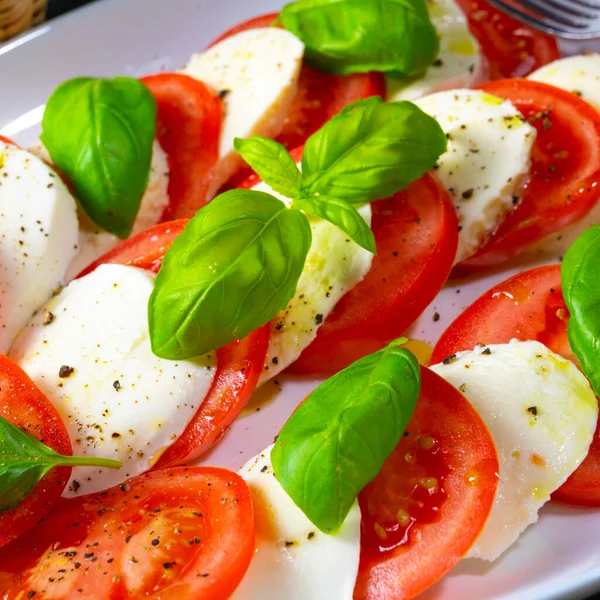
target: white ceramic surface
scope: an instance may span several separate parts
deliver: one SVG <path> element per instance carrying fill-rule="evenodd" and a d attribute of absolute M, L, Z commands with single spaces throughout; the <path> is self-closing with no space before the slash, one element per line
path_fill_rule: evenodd
<path fill-rule="evenodd" d="M 103 0 L 47 24 L 0 47 L 0 132 L 26 145 L 37 136 L 45 100 L 59 82 L 78 75 L 104 76 L 122 74 L 134 76 L 181 67 L 192 52 L 198 51 L 227 27 L 246 18 L 278 9 L 282 0 L 117 0 Z M 491 565 L 477 560 L 463 561 L 441 581 L 421 596 L 422 600 L 519 600 L 580 599 L 600 589 L 600 510 L 578 509 L 549 504 L 542 511 L 540 522 L 531 528 L 507 554 Z M 270 443 L 295 406 L 319 382 L 308 379 L 281 377 L 263 387 L 217 447 L 204 458 L 203 462 L 236 469 Z M 462 309 L 491 286 L 523 268 L 540 264 L 535 256 L 523 259 L 483 278 L 450 282 L 412 328 L 411 337 L 434 343 L 442 331 Z M 433 321 L 434 311 L 442 315 L 438 322 Z"/>

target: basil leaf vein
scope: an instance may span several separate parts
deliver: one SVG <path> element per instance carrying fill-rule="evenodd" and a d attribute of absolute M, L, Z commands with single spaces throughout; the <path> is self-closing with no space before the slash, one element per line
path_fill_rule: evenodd
<path fill-rule="evenodd" d="M 439 50 L 439 38 L 428 13 L 426 0 L 299 0 L 284 7 L 279 18 L 283 25 L 303 41 L 306 47 L 305 59 L 308 64 L 322 71 L 340 74 L 374 71 L 395 72 L 408 76 L 420 75 L 432 64 Z"/>
<path fill-rule="evenodd" d="M 156 356 L 174 360 L 191 358 L 221 347 L 234 340 L 242 338 L 266 322 L 287 305 L 294 293 L 311 244 L 311 230 L 307 217 L 297 210 L 288 209 L 284 203 L 270 195 L 257 191 L 238 189 L 221 194 L 196 214 L 166 254 L 148 305 L 149 326 L 152 349 Z"/>
<path fill-rule="evenodd" d="M 344 109 L 306 141 L 302 162 L 303 181 L 300 189 L 303 196 L 325 195 L 355 203 L 365 203 L 389 197 L 398 191 L 405 188 L 434 166 L 438 158 L 446 150 L 447 138 L 437 122 L 410 102 L 384 103 L 379 97 L 358 101 Z"/>
<path fill-rule="evenodd" d="M 275 191 L 289 198 L 297 198 L 302 180 L 302 174 L 284 146 L 275 141 L 259 136 L 254 136 L 248 139 L 235 138 L 234 143 L 234 148 L 258 175 Z"/>
<path fill-rule="evenodd" d="M 123 465 L 118 461 L 93 457 L 77 457 L 60 455 L 26 432 L 20 429 L 0 416 L 0 513 L 9 510 L 20 504 L 36 485 L 52 468 L 62 466 L 96 466 L 108 468 L 119 468 Z"/>
<path fill-rule="evenodd" d="M 347 234 L 353 241 L 366 250 L 376 255 L 376 244 L 374 235 L 370 227 L 352 204 L 336 198 L 326 197 L 303 197 L 294 201 L 293 206 L 304 211 L 309 214 L 316 216 L 329 222 L 336 226 Z"/>
<path fill-rule="evenodd" d="M 122 77 L 107 79 L 82 77 L 70 80 L 60 85 L 48 100 L 43 118 L 41 139 L 48 150 L 54 164 L 62 170 L 74 185 L 79 202 L 86 213 L 97 225 L 121 238 L 129 237 L 149 179 L 152 155 L 152 147 L 156 131 L 156 104 L 150 91 L 137 79 Z"/>
<path fill-rule="evenodd" d="M 384 462 L 398 444 L 415 408 L 420 389 L 420 367 L 415 357 L 401 345 L 406 341 L 402 339 L 391 343 L 387 348 L 361 359 L 320 385 L 298 408 L 281 430 L 271 454 L 275 476 L 294 502 L 319 529 L 326 533 L 334 533 L 340 528 L 359 492 L 376 476 Z"/>
<path fill-rule="evenodd" d="M 564 299 L 570 314 L 568 325 L 568 337 L 572 349 L 579 360 L 582 370 L 591 383 L 596 395 L 600 396 L 600 371 L 598 359 L 600 353 L 600 225 L 593 225 L 581 235 L 566 253 L 561 268 L 561 273 Z"/>

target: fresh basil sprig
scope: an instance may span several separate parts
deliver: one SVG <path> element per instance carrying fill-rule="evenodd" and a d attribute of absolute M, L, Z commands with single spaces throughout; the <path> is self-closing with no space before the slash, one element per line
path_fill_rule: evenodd
<path fill-rule="evenodd" d="M 357 101 L 344 109 L 307 140 L 303 153 L 301 173 L 283 146 L 277 142 L 256 136 L 246 140 L 235 139 L 235 149 L 272 189 L 293 200 L 293 207 L 326 220 L 339 227 L 355 242 L 375 254 L 375 241 L 371 230 L 351 204 L 361 204 L 385 198 L 404 188 L 434 166 L 436 160 L 446 150 L 447 138 L 437 122 L 410 102 L 385 103 L 377 97 Z"/>
<path fill-rule="evenodd" d="M 241 338 L 268 321 L 272 316 L 285 307 L 293 295 L 311 244 L 311 230 L 307 219 L 301 212 L 288 209 L 284 203 L 270 195 L 257 191 L 238 189 L 221 194 L 196 214 L 166 254 L 148 304 L 149 325 L 152 349 L 156 356 L 171 359 L 186 359 L 221 347 L 233 340 Z"/>
<path fill-rule="evenodd" d="M 415 105 L 407 101 L 384 103 L 378 96 L 358 101 L 344 109 L 307 140 L 302 159 L 303 181 L 301 191 L 303 195 L 323 195 L 332 196 L 353 203 L 363 203 L 386 198 L 403 189 L 433 167 L 438 157 L 446 151 L 447 138 L 439 124 Z"/>
<path fill-rule="evenodd" d="M 293 501 L 320 530 L 326 533 L 335 533 L 343 523 L 358 494 L 377 474 L 385 461 L 397 445 L 414 411 L 420 390 L 420 369 L 417 358 L 402 346 L 406 339 L 399 339 L 377 353 L 364 357 L 323 383 L 301 404 L 281 430 L 271 454 L 275 476 Z"/>
<path fill-rule="evenodd" d="M 600 396 L 600 251 L 600 225 L 594 225 L 581 235 L 566 253 L 561 268 L 563 296 L 570 314 L 568 325 L 568 336 L 571 348 L 579 360 L 582 370 L 591 383 L 596 395 Z"/>
<path fill-rule="evenodd" d="M 292 208 L 300 210 L 328 221 L 342 230 L 356 243 L 370 252 L 376 253 L 375 239 L 370 228 L 354 207 L 345 201 L 334 198 L 316 197 L 304 197 L 303 192 L 303 176 L 284 146 L 275 141 L 257 136 L 247 139 L 235 138 L 234 145 L 236 150 L 261 178 L 266 183 L 275 191 L 288 198 L 293 199 Z"/>
<path fill-rule="evenodd" d="M 373 71 L 395 72 L 408 76 L 420 75 L 432 64 L 439 50 L 439 42 L 436 30 L 430 19 L 426 0 L 298 0 L 284 7 L 278 21 L 305 43 L 305 59 L 309 65 L 326 72 L 344 74 Z"/>
<path fill-rule="evenodd" d="M 65 173 L 73 185 L 82 208 L 97 225 L 121 238 L 126 238 L 130 234 L 148 183 L 156 125 L 156 103 L 150 91 L 137 79 L 125 77 L 110 79 L 80 77 L 64 82 L 54 92 L 47 102 L 43 118 L 41 139 L 48 150 L 54 164 Z"/>
<path fill-rule="evenodd" d="M 122 467 L 122 462 L 94 457 L 81 457 L 60 455 L 29 434 L 15 426 L 0 416 L 0 512 L 4 512 L 20 504 L 36 485 L 52 468 L 64 466 L 92 466 L 116 469 Z"/>

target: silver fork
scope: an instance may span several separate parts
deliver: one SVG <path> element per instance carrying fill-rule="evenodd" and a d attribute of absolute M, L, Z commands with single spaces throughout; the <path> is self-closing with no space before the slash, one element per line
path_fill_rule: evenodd
<path fill-rule="evenodd" d="M 585 39 L 600 37 L 600 0 L 488 0 L 488 2 L 521 21 L 535 28 L 566 39 Z"/>

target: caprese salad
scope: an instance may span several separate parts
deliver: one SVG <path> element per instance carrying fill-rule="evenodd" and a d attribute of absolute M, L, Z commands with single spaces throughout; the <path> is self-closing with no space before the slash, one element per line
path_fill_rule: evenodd
<path fill-rule="evenodd" d="M 60 84 L 46 102 L 39 141 L 28 149 L 0 136 L 0 598 L 250 598 L 392 600 L 416 597 L 465 557 L 494 561 L 512 545 L 549 500 L 600 507 L 600 434 L 597 429 L 600 376 L 594 360 L 599 340 L 600 227 L 595 225 L 600 197 L 600 54 L 561 58 L 555 40 L 518 23 L 481 0 L 294 1 L 276 13 L 258 17 L 227 30 L 179 72 L 115 78 L 78 77 Z M 226 433 L 256 390 L 283 372 L 327 377 L 296 409 L 273 442 L 236 472 L 192 464 L 217 443 L 236 444 Z M 563 262 L 529 269 L 492 288 L 458 316 L 438 341 L 429 360 L 418 360 L 403 336 L 452 276 L 510 265 L 513 258 L 551 247 L 562 237 L 570 242 Z"/>

